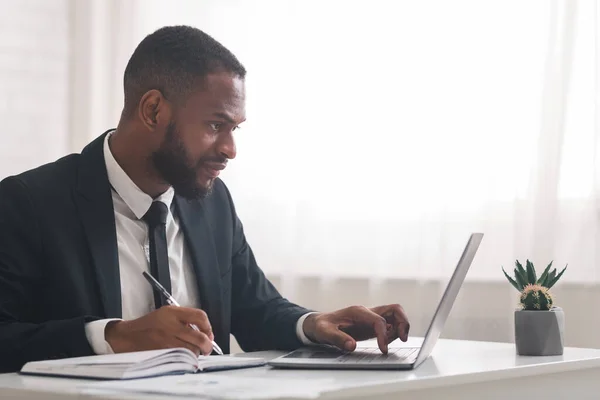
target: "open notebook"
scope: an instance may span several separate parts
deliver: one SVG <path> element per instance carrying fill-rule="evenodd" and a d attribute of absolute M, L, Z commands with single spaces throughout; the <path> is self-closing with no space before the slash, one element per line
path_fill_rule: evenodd
<path fill-rule="evenodd" d="M 170 349 L 102 355 L 43 361 L 37 361 L 26 363 L 20 371 L 24 374 L 65 376 L 104 379 L 129 379 L 174 374 L 194 373 L 199 372 L 252 367 L 265 365 L 265 360 L 261 358 L 235 357 L 229 356 L 204 356 L 196 357 L 194 353 L 185 348 Z"/>

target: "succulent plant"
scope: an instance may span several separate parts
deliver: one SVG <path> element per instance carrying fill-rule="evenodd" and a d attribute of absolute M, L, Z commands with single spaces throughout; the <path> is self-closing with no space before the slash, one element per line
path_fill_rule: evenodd
<path fill-rule="evenodd" d="M 528 260 L 526 262 L 526 268 L 523 268 L 522 264 L 516 259 L 514 273 L 514 278 L 511 278 L 502 267 L 502 269 L 506 277 L 509 281 L 519 292 L 523 292 L 523 291 L 527 285 L 538 285 L 550 289 L 561 277 L 566 270 L 567 266 L 557 275 L 556 272 L 557 272 L 556 268 L 550 272 L 553 262 L 548 265 L 540 276 L 537 279 L 535 268 L 532 262 Z"/>
<path fill-rule="evenodd" d="M 553 299 L 551 295 L 546 287 L 540 285 L 536 285 L 528 284 L 523 290 L 520 297 L 520 304 L 523 310 L 550 310 L 553 305 Z"/>
<path fill-rule="evenodd" d="M 520 298 L 520 306 L 525 310 L 550 310 L 553 306 L 553 299 L 549 290 L 561 277 L 566 270 L 567 266 L 558 274 L 556 268 L 550 271 L 553 263 L 552 261 L 538 278 L 533 263 L 528 260 L 526 262 L 526 268 L 524 268 L 520 262 L 516 259 L 514 273 L 514 278 L 510 277 L 502 267 L 504 274 L 511 284 L 521 293 Z"/>

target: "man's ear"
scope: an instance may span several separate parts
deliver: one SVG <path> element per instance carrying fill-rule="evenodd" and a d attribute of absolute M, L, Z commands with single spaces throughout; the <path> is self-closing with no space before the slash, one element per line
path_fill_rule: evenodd
<path fill-rule="evenodd" d="M 160 91 L 154 89 L 145 93 L 141 98 L 139 104 L 138 112 L 140 120 L 151 132 L 159 128 L 165 128 L 171 119 L 171 108 L 166 99 Z"/>

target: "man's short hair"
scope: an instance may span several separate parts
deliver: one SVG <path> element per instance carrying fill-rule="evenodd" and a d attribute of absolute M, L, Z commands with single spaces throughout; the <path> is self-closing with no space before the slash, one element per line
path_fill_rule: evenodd
<path fill-rule="evenodd" d="M 230 51 L 212 37 L 198 29 L 188 26 L 168 26 L 160 29 L 146 36 L 139 44 L 132 55 L 126 67 L 124 75 L 125 114 L 130 114 L 136 109 L 143 94 L 152 89 L 159 90 L 168 99 L 176 103 L 184 102 L 189 94 L 198 89 L 207 75 L 218 72 L 230 72 L 245 79 L 246 69 Z"/>

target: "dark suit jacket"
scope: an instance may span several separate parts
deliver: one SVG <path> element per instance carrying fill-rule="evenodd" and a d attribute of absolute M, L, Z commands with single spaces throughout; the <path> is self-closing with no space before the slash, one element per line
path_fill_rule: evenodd
<path fill-rule="evenodd" d="M 121 293 L 114 213 L 103 153 L 104 134 L 86 147 L 81 154 L 73 154 L 17 176 L 7 178 L 0 182 L 0 372 L 16 371 L 27 361 L 82 356 L 94 354 L 85 336 L 85 322 L 110 317 L 121 318 Z M 259 269 L 246 239 L 228 190 L 222 181 L 216 180 L 212 194 L 201 201 L 187 201 L 176 194 L 174 200 L 196 275 L 202 309 L 208 314 L 217 342 L 225 352 L 229 353 L 229 334 L 233 333 L 244 351 L 267 349 L 292 349 L 301 345 L 295 334 L 296 321 L 307 310 L 289 302 L 280 295 Z"/>

